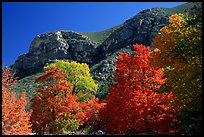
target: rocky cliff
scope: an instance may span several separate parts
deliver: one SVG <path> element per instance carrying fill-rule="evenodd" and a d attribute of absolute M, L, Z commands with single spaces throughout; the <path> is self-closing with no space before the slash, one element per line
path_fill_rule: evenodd
<path fill-rule="evenodd" d="M 89 64 L 93 64 L 95 63 L 94 56 L 95 58 L 96 49 L 98 45 L 97 43 L 89 39 L 88 37 L 72 31 L 55 31 L 57 32 L 52 32 L 39 35 L 34 38 L 31 43 L 30 46 L 29 52 L 26 54 L 20 55 L 13 65 L 14 69 L 16 70 L 19 77 L 21 78 L 31 74 L 33 74 L 41 70 L 41 68 L 47 64 L 52 62 L 56 59 L 60 59 L 75 60 L 79 62 L 85 62 Z"/>
<path fill-rule="evenodd" d="M 162 27 L 168 24 L 168 18 L 171 14 L 183 12 L 181 11 L 185 10 L 190 11 L 193 7 L 200 6 L 201 8 L 201 3 L 188 3 L 172 8 L 155 8 L 149 9 L 142 11 L 132 18 L 126 21 L 113 29 L 109 29 L 108 31 L 102 31 L 104 33 L 97 32 L 97 36 L 102 36 L 103 33 L 103 38 L 98 43 L 94 38 L 93 40 L 94 33 L 79 33 L 71 31 L 60 30 L 55 32 L 51 32 L 39 35 L 34 38 L 30 45 L 28 53 L 19 56 L 18 58 L 12 66 L 12 68 L 16 70 L 18 77 L 22 78 L 40 71 L 45 64 L 52 62 L 56 59 L 60 59 L 75 60 L 75 61 L 88 63 L 92 68 L 92 72 L 95 76 L 95 79 L 100 81 L 106 79 L 113 74 L 114 68 L 114 61 L 116 60 L 118 51 L 131 50 L 132 44 L 136 43 L 151 46 L 152 39 L 159 31 Z M 92 37 L 87 37 L 91 35 Z M 98 77 L 101 75 L 102 77 Z"/>

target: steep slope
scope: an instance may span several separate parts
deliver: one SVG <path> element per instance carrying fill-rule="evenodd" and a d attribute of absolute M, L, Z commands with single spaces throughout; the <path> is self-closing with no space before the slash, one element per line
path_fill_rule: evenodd
<path fill-rule="evenodd" d="M 79 62 L 85 62 L 89 64 L 93 64 L 95 60 L 94 61 L 94 57 L 96 52 L 97 42 L 96 44 L 93 40 L 92 42 L 88 37 L 72 31 L 55 31 L 57 32 L 52 32 L 39 35 L 34 38 L 30 45 L 30 48 L 28 53 L 26 54 L 20 55 L 12 67 L 16 70 L 17 74 L 18 77 L 22 78 L 29 75 L 34 74 L 37 72 L 41 71 L 41 68 L 47 64 L 53 62 L 53 60 L 58 59 L 62 59 L 75 60 Z"/>
<path fill-rule="evenodd" d="M 168 24 L 168 17 L 175 13 L 188 12 L 191 14 L 192 10 L 195 8 L 201 9 L 201 3 L 187 3 L 180 6 L 168 9 L 164 8 L 154 8 L 145 10 L 141 12 L 129 20 L 118 26 L 99 32 L 86 32 L 60 31 L 52 32 L 43 34 L 36 37 L 31 43 L 29 52 L 27 54 L 20 56 L 13 66 L 18 71 L 18 75 L 22 77 L 13 87 L 13 91 L 19 92 L 23 91 L 27 91 L 27 99 L 31 98 L 35 93 L 36 89 L 41 85 L 34 83 L 35 76 L 40 75 L 39 71 L 42 67 L 48 63 L 52 62 L 56 59 L 61 59 L 76 60 L 80 62 L 85 62 L 89 64 L 91 68 L 91 72 L 99 85 L 99 90 L 96 97 L 104 98 L 109 91 L 108 86 L 114 79 L 113 73 L 115 69 L 114 63 L 117 58 L 118 53 L 123 52 L 127 52 L 130 54 L 132 54 L 131 48 L 134 43 L 144 44 L 150 46 L 153 50 L 153 47 L 149 44 L 152 42 L 152 38 L 158 33 L 159 29 Z M 185 121 L 185 122 L 181 127 L 186 133 L 191 134 L 200 134 L 202 131 L 201 125 L 202 117 L 201 113 L 202 107 L 201 103 L 203 98 L 200 98 L 192 104 L 188 106 L 187 110 L 184 111 L 181 116 Z M 186 79 L 185 77 L 187 83 L 192 87 L 187 89 L 191 92 L 195 89 L 188 83 L 193 83 L 193 78 Z M 200 71 L 191 71 L 192 76 L 195 77 L 201 74 Z M 196 51 L 196 50 L 201 51 L 200 48 L 202 48 L 201 43 L 195 48 L 194 46 L 193 50 Z M 201 10 L 195 10 L 198 12 Z"/>
<path fill-rule="evenodd" d="M 168 17 L 173 14 L 184 12 L 182 11 L 191 12 L 191 8 L 197 7 L 201 8 L 201 3 L 188 3 L 172 8 L 155 8 L 144 10 L 142 11 L 132 18 L 124 22 L 122 26 L 114 31 L 115 32 L 111 33 L 109 37 L 101 44 L 99 48 L 100 48 L 99 52 L 102 53 L 101 59 L 105 58 L 116 51 L 121 48 L 129 48 L 132 44 L 137 43 L 146 45 L 151 46 L 150 43 L 152 42 L 152 38 L 156 35 L 161 28 L 169 23 L 168 21 Z"/>
<path fill-rule="evenodd" d="M 114 31 L 122 26 L 124 24 L 119 24 L 121 25 L 118 25 L 109 29 L 104 30 L 99 32 L 78 32 L 81 34 L 86 36 L 93 41 L 94 41 L 100 44 L 108 37 L 109 37 L 110 34 Z"/>
<path fill-rule="evenodd" d="M 155 8 L 149 9 L 142 11 L 134 17 L 128 20 L 122 24 L 112 28 L 99 32 L 93 33 L 89 33 L 81 32 L 79 33 L 71 31 L 61 31 L 51 32 L 39 35 L 35 37 L 31 43 L 30 48 L 28 53 L 19 56 L 18 58 L 12 66 L 15 71 L 16 70 L 18 78 L 22 78 L 40 71 L 42 67 L 48 63 L 52 62 L 56 59 L 65 59 L 88 63 L 91 66 L 98 63 L 117 51 L 123 48 L 129 48 L 135 43 L 143 44 L 151 46 L 150 44 L 153 38 L 158 32 L 160 28 L 168 24 L 168 16 L 174 13 L 178 13 L 184 10 L 189 10 L 195 6 L 199 6 L 199 3 L 188 3 L 172 8 Z"/>
<path fill-rule="evenodd" d="M 95 79 L 102 85 L 99 92 L 101 94 L 103 94 L 103 92 L 107 92 L 107 82 L 109 83 L 113 79 L 114 63 L 117 57 L 117 53 L 123 51 L 128 51 L 130 54 L 132 45 L 136 43 L 145 45 L 150 46 L 151 48 L 155 48 L 150 45 L 151 41 L 152 43 L 152 38 L 155 37 L 161 28 L 169 23 L 168 21 L 168 17 L 173 14 L 178 13 L 187 12 L 191 13 L 192 11 L 195 7 L 199 9 L 201 8 L 201 3 L 197 2 L 193 3 L 188 3 L 172 8 L 155 8 L 149 9 L 142 11 L 132 18 L 126 21 L 121 27 L 117 29 L 112 33 L 110 35 L 98 48 L 98 60 L 100 60 L 100 62 L 93 66 L 91 69 Z M 103 88 L 106 87 L 106 89 Z M 101 90 L 106 90 L 104 91 Z"/>
<path fill-rule="evenodd" d="M 132 18 L 126 21 L 122 24 L 112 28 L 99 32 L 94 33 L 90 33 L 67 31 L 64 30 L 42 34 L 35 37 L 30 46 L 29 52 L 26 54 L 20 55 L 12 66 L 17 72 L 17 76 L 21 78 L 20 79 L 30 75 L 41 71 L 43 66 L 48 63 L 52 62 L 56 59 L 60 59 L 75 60 L 81 62 L 85 62 L 89 64 L 91 68 L 91 72 L 94 77 L 94 79 L 98 81 L 100 88 L 98 93 L 102 94 L 107 92 L 107 85 L 112 81 L 113 77 L 113 71 L 115 70 L 114 63 L 117 57 L 118 52 L 127 51 L 131 54 L 131 48 L 134 43 L 142 44 L 151 46 L 150 44 L 153 38 L 159 31 L 162 27 L 168 24 L 168 17 L 172 14 L 181 12 L 185 10 L 191 13 L 191 9 L 195 7 L 201 8 L 201 3 L 196 2 L 194 3 L 190 2 L 173 8 L 155 8 L 144 10 L 142 11 Z M 22 84 L 19 86 L 27 86 Z M 104 92 L 101 90 L 105 90 Z"/>

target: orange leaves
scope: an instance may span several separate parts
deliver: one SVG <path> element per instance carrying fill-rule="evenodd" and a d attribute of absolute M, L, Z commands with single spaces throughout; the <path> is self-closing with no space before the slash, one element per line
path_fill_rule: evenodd
<path fill-rule="evenodd" d="M 66 74 L 58 70 L 60 69 L 56 68 L 53 68 L 53 69 L 46 71 L 45 74 L 44 74 L 41 76 L 36 77 L 35 82 L 52 81 L 55 80 L 65 79 L 66 78 Z"/>
<path fill-rule="evenodd" d="M 169 79 L 166 82 L 165 86 L 162 86 L 160 92 L 169 91 L 173 91 L 179 99 L 177 103 L 179 105 L 183 104 L 184 106 L 190 103 L 190 100 L 198 100 L 199 95 L 201 98 L 201 81 L 196 83 L 196 79 L 200 79 L 202 74 L 202 62 L 201 64 L 202 58 L 202 42 L 201 37 L 202 35 L 201 30 L 202 22 L 195 16 L 178 14 L 174 14 L 169 17 L 170 24 L 162 28 L 158 34 L 153 40 L 151 45 L 155 46 L 155 49 L 152 53 L 153 58 L 150 62 L 153 66 L 158 68 L 163 67 L 163 71 Z M 166 81 L 159 81 L 160 85 Z"/>
<path fill-rule="evenodd" d="M 23 91 L 17 99 L 16 96 L 15 92 L 13 93 L 11 93 L 10 88 L 14 83 L 15 81 L 11 72 L 8 68 L 6 68 L 2 70 L 2 113 L 2 134 L 7 135 L 25 135 L 29 133 L 31 133 L 31 126 L 29 122 L 30 118 L 31 111 L 27 112 L 26 113 L 25 108 L 27 104 L 27 102 L 25 98 L 26 94 Z"/>
<path fill-rule="evenodd" d="M 37 95 L 30 101 L 32 102 L 31 107 L 33 110 L 33 112 L 31 116 L 31 121 L 33 125 L 32 127 L 33 131 L 37 133 L 37 134 L 41 134 L 44 132 L 56 132 L 56 127 L 57 127 L 54 122 L 56 120 L 66 113 L 70 113 L 74 112 L 72 111 L 75 106 L 73 105 L 77 104 L 74 102 L 78 99 L 76 97 L 71 95 L 71 90 L 70 83 L 65 80 L 66 78 L 66 74 L 60 71 L 56 68 L 46 71 L 43 75 L 36 78 L 36 82 L 45 82 L 44 87 L 38 90 L 37 91 Z"/>
<path fill-rule="evenodd" d="M 174 14 L 170 16 L 169 19 L 170 23 L 173 23 L 171 24 L 177 27 L 180 27 L 187 22 L 182 18 L 182 17 L 177 14 Z"/>
<path fill-rule="evenodd" d="M 38 134 L 43 134 L 46 132 L 52 133 L 61 132 L 65 130 L 76 130 L 79 126 L 80 125 L 84 124 L 89 118 L 95 115 L 103 105 L 104 104 L 99 104 L 97 99 L 92 100 L 86 103 L 84 102 L 77 102 L 78 98 L 72 91 L 71 85 L 67 80 L 66 82 L 67 77 L 65 74 L 58 69 L 57 68 L 53 68 L 53 69 L 46 71 L 43 75 L 36 78 L 36 82 L 41 82 L 45 83 L 43 88 L 37 90 L 37 95 L 30 101 L 32 102 L 31 107 L 33 110 L 33 112 L 31 116 L 32 127 L 33 131 L 37 133 Z"/>
<path fill-rule="evenodd" d="M 151 51 L 149 47 L 145 47 L 145 45 L 139 44 L 141 45 L 137 44 L 135 44 L 133 45 L 134 49 L 134 53 L 139 56 L 143 56 L 150 57 L 150 55 Z"/>
<path fill-rule="evenodd" d="M 159 134 L 170 134 L 170 130 L 172 131 L 176 131 L 172 125 L 174 119 L 177 119 L 176 115 L 179 110 L 174 108 L 168 102 L 174 103 L 175 101 L 173 94 L 161 93 L 163 94 L 156 94 L 155 90 L 159 89 L 161 85 L 165 83 L 166 79 L 167 78 L 163 78 L 163 73 L 160 69 L 156 70 L 151 66 L 149 65 L 150 49 L 151 48 L 136 44 L 134 46 L 135 55 L 131 56 L 126 53 L 119 54 L 119 58 L 116 62 L 116 67 L 115 76 L 117 85 L 110 85 L 110 92 L 107 96 L 107 103 L 105 107 L 100 111 L 99 116 L 101 120 L 101 124 L 103 129 L 110 133 L 123 134 L 132 133 L 147 132 L 145 131 L 155 132 Z"/>
<path fill-rule="evenodd" d="M 153 52 L 157 53 L 161 51 L 157 48 L 155 48 Z"/>
<path fill-rule="evenodd" d="M 10 90 L 10 86 L 14 84 L 16 81 L 14 78 L 14 74 L 16 73 L 12 73 L 10 69 L 8 68 L 4 68 L 2 71 L 2 88 L 4 89 L 5 87 L 5 90 Z"/>
<path fill-rule="evenodd" d="M 53 90 L 57 92 L 71 92 L 71 88 L 70 83 L 69 83 L 66 81 L 61 81 L 58 83 L 54 86 L 53 85 Z"/>
<path fill-rule="evenodd" d="M 156 67 L 161 66 L 166 67 L 170 65 L 175 66 L 174 60 L 175 61 L 179 61 L 179 57 L 169 52 L 174 48 L 175 48 L 181 38 L 184 38 L 186 31 L 182 30 L 182 28 L 186 23 L 184 19 L 180 16 L 178 14 L 174 14 L 169 17 L 170 21 L 170 24 L 160 29 L 160 33 L 158 33 L 158 35 L 154 37 L 153 42 L 150 44 L 156 47 L 156 49 L 152 53 L 151 55 L 155 58 L 151 60 L 151 63 Z"/>
<path fill-rule="evenodd" d="M 179 53 L 173 52 L 172 53 L 173 49 L 177 48 L 180 41 L 186 39 L 191 39 L 196 32 L 196 29 L 191 26 L 190 26 L 186 28 L 187 23 L 183 17 L 178 14 L 174 14 L 169 17 L 170 24 L 160 29 L 160 31 L 157 36 L 155 36 L 151 45 L 155 46 L 156 48 L 154 51 L 151 55 L 155 57 L 151 61 L 151 63 L 156 67 L 161 66 L 165 68 L 166 67 L 172 65 L 170 66 L 175 67 L 176 70 L 178 70 L 179 66 L 182 65 L 182 59 L 181 55 L 184 53 Z"/>

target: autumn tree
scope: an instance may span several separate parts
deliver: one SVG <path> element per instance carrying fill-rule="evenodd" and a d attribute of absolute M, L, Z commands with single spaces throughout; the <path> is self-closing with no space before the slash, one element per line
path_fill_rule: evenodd
<path fill-rule="evenodd" d="M 182 26 L 187 23 L 186 22 L 182 17 L 177 14 L 176 14 L 169 16 L 169 20 L 170 24 L 161 28 L 157 36 L 155 36 L 152 43 L 150 44 L 155 47 L 156 47 L 155 52 L 151 54 L 155 57 L 152 59 L 151 64 L 152 62 L 155 66 L 156 67 L 161 66 L 161 64 L 166 65 L 162 67 L 167 67 L 170 65 L 178 64 L 174 61 L 177 61 L 181 58 L 174 59 L 173 57 L 177 58 L 174 56 L 169 57 L 170 51 L 172 49 L 176 46 L 181 38 L 184 37 L 185 33 L 180 33 L 184 31 L 182 31 Z M 155 56 L 153 55 L 157 54 L 157 56 Z M 158 61 L 159 59 L 159 63 Z M 172 67 L 174 67 L 173 65 Z"/>
<path fill-rule="evenodd" d="M 63 72 L 62 72 L 57 68 L 53 68 L 45 72 L 42 76 L 36 77 L 36 82 L 41 82 L 43 83 L 43 87 L 37 90 L 36 96 L 35 97 L 31 99 L 32 104 L 31 105 L 32 110 L 33 108 L 33 112 L 31 116 L 32 127 L 33 131 L 37 133 L 37 134 L 54 133 L 60 133 L 66 131 L 72 131 L 78 129 L 80 125 L 82 125 L 99 110 L 101 106 L 98 102 L 97 98 L 92 100 L 91 101 L 87 103 L 83 102 L 83 103 L 77 101 L 78 97 L 72 92 L 71 84 L 67 81 L 67 75 Z"/>
<path fill-rule="evenodd" d="M 94 98 L 94 94 L 95 94 L 98 88 L 98 86 L 94 81 L 90 73 L 90 70 L 87 64 L 85 63 L 78 63 L 75 61 L 71 61 L 57 60 L 56 62 L 52 63 L 47 66 L 44 67 L 45 70 L 49 70 L 55 67 L 57 67 L 60 71 L 64 72 L 69 76 L 67 79 L 67 81 L 71 83 L 72 91 L 74 95 L 75 93 L 78 97 L 78 100 L 81 101 L 86 101 L 86 102 Z"/>
<path fill-rule="evenodd" d="M 178 111 L 182 108 L 179 106 L 174 106 L 176 100 L 175 96 L 171 93 L 156 94 L 155 91 L 159 89 L 161 85 L 165 83 L 166 79 L 167 78 L 163 78 L 163 73 L 161 69 L 156 69 L 149 65 L 150 52 L 150 48 L 143 45 L 134 44 L 134 56 L 130 56 L 129 54 L 125 53 L 120 53 L 116 62 L 115 80 L 114 84 L 110 85 L 110 92 L 107 96 L 107 105 L 100 111 L 99 116 L 101 120 L 101 124 L 103 129 L 109 133 L 122 134 L 134 133 L 147 132 L 153 132 L 157 134 L 172 134 L 177 132 L 175 125 L 181 123 L 177 118 Z"/>
<path fill-rule="evenodd" d="M 31 111 L 27 112 L 26 113 L 25 108 L 27 104 L 27 102 L 25 98 L 26 95 L 25 92 L 22 92 L 19 97 L 16 97 L 16 93 L 14 92 L 13 94 L 11 91 L 11 86 L 17 81 L 14 79 L 14 75 L 9 68 L 4 68 L 2 71 L 2 134 L 5 135 L 25 135 L 29 133 L 31 133 L 31 124 L 29 123 Z"/>
<path fill-rule="evenodd" d="M 152 44 L 156 48 L 152 54 L 153 58 L 150 63 L 157 67 L 162 67 L 166 69 L 162 69 L 166 75 L 168 79 L 158 92 L 162 93 L 164 91 L 173 91 L 174 93 L 179 99 L 177 102 L 178 105 L 182 105 L 187 106 L 188 113 L 182 113 L 182 115 L 194 115 L 197 113 L 198 117 L 201 112 L 202 92 L 201 88 L 202 86 L 202 20 L 201 13 L 197 14 L 191 14 L 193 15 L 185 14 L 175 14 L 169 17 L 170 24 L 162 28 L 158 34 L 153 40 Z M 191 124 L 185 129 L 190 129 L 199 124 L 196 122 L 187 122 Z M 187 120 L 190 119 L 189 116 L 185 119 Z"/>
<path fill-rule="evenodd" d="M 173 91 L 180 99 L 180 103 L 186 105 L 190 102 L 197 99 L 201 94 L 201 89 L 200 91 L 202 80 L 202 40 L 201 22 L 195 17 L 190 16 L 181 14 L 175 14 L 169 17 L 170 24 L 162 28 L 156 37 L 154 38 L 152 43 L 156 48 L 152 55 L 154 57 L 150 62 L 156 67 L 160 67 L 167 68 L 163 70 L 168 78 L 166 85 L 161 88 L 164 91 Z"/>

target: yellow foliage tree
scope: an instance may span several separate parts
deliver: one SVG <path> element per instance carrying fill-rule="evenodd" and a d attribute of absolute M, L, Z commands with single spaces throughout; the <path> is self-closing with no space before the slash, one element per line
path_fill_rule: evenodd
<path fill-rule="evenodd" d="M 75 61 L 71 61 L 57 60 L 56 62 L 52 63 L 47 66 L 44 67 L 45 70 L 49 70 L 55 67 L 57 68 L 68 75 L 67 81 L 71 83 L 72 89 L 73 90 L 72 93 L 77 95 L 79 99 L 77 100 L 82 101 L 88 101 L 94 98 L 94 95 L 98 89 L 98 86 L 94 81 L 90 73 L 90 71 L 89 66 L 85 63 L 78 63 Z"/>

